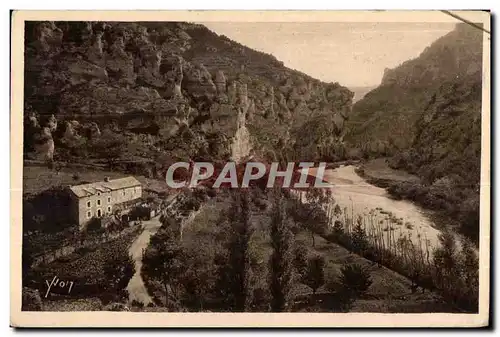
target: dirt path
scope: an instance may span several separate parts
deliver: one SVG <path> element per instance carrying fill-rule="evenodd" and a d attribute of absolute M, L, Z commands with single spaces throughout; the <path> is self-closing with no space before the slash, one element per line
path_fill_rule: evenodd
<path fill-rule="evenodd" d="M 143 303 L 147 305 L 152 302 L 152 300 L 148 293 L 141 276 L 142 260 L 143 249 L 146 249 L 149 243 L 151 237 L 161 226 L 158 216 L 148 221 L 143 221 L 143 231 L 130 247 L 129 251 L 135 263 L 135 273 L 127 285 L 127 289 L 129 293 L 129 300 L 131 301 L 135 300 Z"/>

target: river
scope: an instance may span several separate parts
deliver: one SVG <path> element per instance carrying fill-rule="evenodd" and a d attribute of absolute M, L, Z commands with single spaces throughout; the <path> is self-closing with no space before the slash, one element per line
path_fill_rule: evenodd
<path fill-rule="evenodd" d="M 409 201 L 392 199 L 385 189 L 370 184 L 355 172 L 355 166 L 347 165 L 334 169 L 329 169 L 325 170 L 324 179 L 332 184 L 334 202 L 339 205 L 342 210 L 347 213 L 350 218 L 353 214 L 355 219 L 360 215 L 367 219 L 372 219 L 366 223 L 369 226 L 374 223 L 385 231 L 393 231 L 392 236 L 396 238 L 405 236 L 413 241 L 415 244 L 424 246 L 427 244 L 431 250 L 439 246 L 439 241 L 438 237 L 441 232 L 433 227 L 432 221 L 421 208 Z M 371 230 L 367 228 L 368 233 Z M 343 215 L 338 218 L 342 219 Z"/>

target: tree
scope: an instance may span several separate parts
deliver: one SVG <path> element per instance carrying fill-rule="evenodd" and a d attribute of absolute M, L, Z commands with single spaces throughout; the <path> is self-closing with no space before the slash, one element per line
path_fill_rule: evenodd
<path fill-rule="evenodd" d="M 315 255 L 310 258 L 308 262 L 308 269 L 303 282 L 313 290 L 313 294 L 315 294 L 318 288 L 324 284 L 325 280 L 324 268 L 325 264 L 325 258 L 321 255 Z"/>
<path fill-rule="evenodd" d="M 274 312 L 280 312 L 287 311 L 289 304 L 289 298 L 292 285 L 293 266 L 292 243 L 293 237 L 288 225 L 286 212 L 283 203 L 283 196 L 279 192 L 272 215 L 271 230 L 271 244 L 273 248 L 273 252 L 270 258 L 270 290 L 272 298 L 271 303 L 271 310 Z"/>
<path fill-rule="evenodd" d="M 439 288 L 452 290 L 454 280 L 458 274 L 457 271 L 458 261 L 456 243 L 453 234 L 449 232 L 440 233 L 439 240 L 441 245 L 434 251 L 434 269 Z"/>
<path fill-rule="evenodd" d="M 333 228 L 333 232 L 336 238 L 338 239 L 342 237 L 345 233 L 344 228 L 344 226 L 342 222 L 338 220 L 335 220 Z"/>
<path fill-rule="evenodd" d="M 478 310 L 479 293 L 479 259 L 473 247 L 474 247 L 471 241 L 467 239 L 463 239 L 459 259 L 459 264 L 461 268 L 461 280 L 464 286 L 462 288 L 459 294 L 461 298 L 462 306 L 471 311 L 474 312 Z"/>
<path fill-rule="evenodd" d="M 298 274 L 300 279 L 303 279 L 307 273 L 308 267 L 308 250 L 306 246 L 302 244 L 295 246 L 294 253 L 294 261 L 293 261 L 295 269 Z"/>
<path fill-rule="evenodd" d="M 130 280 L 135 272 L 135 267 L 134 262 L 131 256 L 129 255 L 127 250 L 121 252 L 117 252 L 117 257 L 114 256 L 115 254 L 108 256 L 103 268 L 103 271 L 106 278 L 109 290 L 121 295 L 122 291 L 126 288 Z"/>
<path fill-rule="evenodd" d="M 461 273 L 463 276 L 467 289 L 473 290 L 478 288 L 479 270 L 479 260 L 477 255 L 470 240 L 464 238 L 462 241 L 462 246 L 459 259 L 460 261 L 459 263 L 461 267 Z"/>
<path fill-rule="evenodd" d="M 332 202 L 331 193 L 331 189 L 310 188 L 305 194 L 305 203 L 295 209 L 292 208 L 292 215 L 296 222 L 300 223 L 304 228 L 310 232 L 313 246 L 315 248 L 315 234 L 323 234 L 327 228 L 328 221 L 324 207 L 327 203 Z"/>
<path fill-rule="evenodd" d="M 342 215 L 342 211 L 339 205 L 337 203 L 334 208 L 334 214 L 336 217 L 340 217 Z"/>
<path fill-rule="evenodd" d="M 169 292 L 170 285 L 180 277 L 185 269 L 183 254 L 183 250 L 175 236 L 167 230 L 162 228 L 155 235 L 151 237 L 150 245 L 143 257 L 143 263 L 142 272 L 151 279 L 158 282 L 163 286 L 165 294 L 165 304 L 168 305 L 171 295 Z"/>
<path fill-rule="evenodd" d="M 109 166 L 111 169 L 116 160 L 120 158 L 126 148 L 127 143 L 126 139 L 123 135 L 115 133 L 109 129 L 105 129 L 102 133 L 97 139 L 92 141 L 92 148 L 94 153 L 101 158 L 106 159 Z"/>
<path fill-rule="evenodd" d="M 368 245 L 368 241 L 366 232 L 363 226 L 361 217 L 359 216 L 354 227 L 351 237 L 354 252 L 358 253 L 362 253 L 367 250 Z"/>
<path fill-rule="evenodd" d="M 214 274 L 214 270 L 211 258 L 211 251 L 215 248 L 210 245 L 203 245 L 193 237 L 193 242 L 190 242 L 186 249 L 186 258 L 185 265 L 189 266 L 183 274 L 181 279 L 181 283 L 184 289 L 183 299 L 187 307 L 191 307 L 197 310 L 203 310 L 204 304 L 210 294 L 210 290 L 213 288 Z"/>
<path fill-rule="evenodd" d="M 226 248 L 226 253 L 217 257 L 216 263 L 220 266 L 218 272 L 217 290 L 224 300 L 230 310 L 237 312 L 243 312 L 248 311 L 251 301 L 251 297 L 252 291 L 250 281 L 251 274 L 249 246 L 253 231 L 250 222 L 250 205 L 248 191 L 239 191 L 232 194 L 233 201 L 226 222 L 229 233 L 229 239 Z"/>
<path fill-rule="evenodd" d="M 341 269 L 340 281 L 342 292 L 346 296 L 354 298 L 358 297 L 366 292 L 372 283 L 369 273 L 365 270 L 358 264 L 344 264 Z"/>

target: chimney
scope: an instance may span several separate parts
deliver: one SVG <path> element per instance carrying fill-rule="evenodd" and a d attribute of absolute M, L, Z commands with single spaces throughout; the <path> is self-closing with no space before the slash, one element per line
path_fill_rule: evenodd
<path fill-rule="evenodd" d="M 109 182 L 110 180 L 110 178 L 109 177 L 105 177 L 104 180 L 105 182 Z"/>

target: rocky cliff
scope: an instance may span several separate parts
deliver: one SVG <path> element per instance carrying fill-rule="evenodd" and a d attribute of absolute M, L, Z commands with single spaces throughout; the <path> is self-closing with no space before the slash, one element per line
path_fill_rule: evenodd
<path fill-rule="evenodd" d="M 381 85 L 367 94 L 353 106 L 353 112 L 348 123 L 350 130 L 348 140 L 359 146 L 368 146 L 378 142 L 383 143 L 379 147 L 400 149 L 407 148 L 412 145 L 417 135 L 417 123 L 423 117 L 433 98 L 449 84 L 458 83 L 481 83 L 482 59 L 482 32 L 478 29 L 465 24 L 458 24 L 454 30 L 436 41 L 422 52 L 419 57 L 408 61 L 393 69 L 387 69 L 384 74 Z M 480 109 L 468 112 L 473 115 L 479 113 Z M 457 94 L 456 98 L 461 99 Z"/>
<path fill-rule="evenodd" d="M 178 22 L 141 22 L 133 23 L 111 22 L 27 22 L 25 29 L 25 110 L 25 117 L 37 122 L 38 126 L 24 131 L 28 134 L 25 152 L 33 151 L 32 138 L 47 139 L 51 136 L 55 145 L 54 158 L 64 160 L 68 157 L 95 157 L 97 148 L 120 148 L 118 158 L 155 157 L 170 153 L 172 157 L 245 157 L 252 147 L 257 151 L 280 151 L 278 143 L 290 129 L 318 114 L 326 114 L 344 120 L 350 112 L 353 93 L 336 83 L 323 83 L 297 71 L 289 69 L 272 56 L 248 48 L 223 36 L 219 36 L 202 25 Z M 76 126 L 92 123 L 110 138 L 105 142 L 98 136 Z M 43 131 L 52 115 L 59 124 L 48 135 Z M 116 142 L 126 142 L 122 149 Z M 79 141 L 75 141 L 74 135 L 81 136 Z"/>
<path fill-rule="evenodd" d="M 406 62 L 394 69 L 385 72 L 381 85 L 355 104 L 348 124 L 351 131 L 347 137 L 349 142 L 363 148 L 365 156 L 390 155 L 389 163 L 391 167 L 405 170 L 422 178 L 422 184 L 395 184 L 388 190 L 393 196 L 411 199 L 429 208 L 443 212 L 457 223 L 462 233 L 475 240 L 479 237 L 479 198 L 481 155 L 482 46 L 483 34 L 481 30 L 466 24 L 458 24 L 454 30 L 436 41 L 422 52 L 418 58 Z"/>

